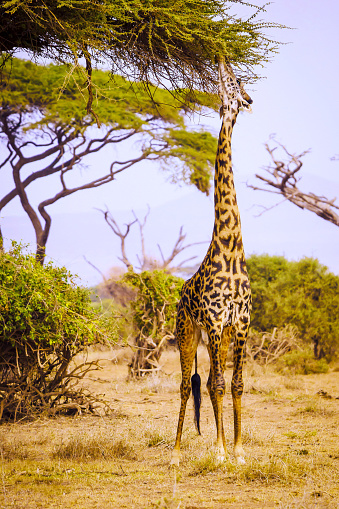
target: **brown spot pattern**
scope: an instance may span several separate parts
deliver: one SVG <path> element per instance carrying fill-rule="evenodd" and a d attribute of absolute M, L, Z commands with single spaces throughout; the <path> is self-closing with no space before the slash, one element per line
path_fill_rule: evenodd
<path fill-rule="evenodd" d="M 251 294 L 243 247 L 240 218 L 236 197 L 232 168 L 231 145 L 232 129 L 237 117 L 239 106 L 239 86 L 231 75 L 230 83 L 231 92 L 227 98 L 231 106 L 225 107 L 225 97 L 223 97 L 223 120 L 219 136 L 215 167 L 214 187 L 215 219 L 212 240 L 206 255 L 198 271 L 184 284 L 178 308 L 176 333 L 180 354 L 182 371 L 181 402 L 176 443 L 174 449 L 173 457 L 178 457 L 182 428 L 186 405 L 190 392 L 190 379 L 193 361 L 202 330 L 206 331 L 208 336 L 208 349 L 210 356 L 210 372 L 207 385 L 214 411 L 217 428 L 217 449 L 225 448 L 225 440 L 222 421 L 222 400 L 225 390 L 223 374 L 225 368 L 227 352 L 230 341 L 234 341 L 234 368 L 231 387 L 234 405 L 235 443 L 236 450 L 242 450 L 241 441 L 241 427 L 240 400 L 243 390 L 242 370 L 245 346 L 250 321 L 251 301 Z M 235 94 L 234 87 L 238 87 Z"/>

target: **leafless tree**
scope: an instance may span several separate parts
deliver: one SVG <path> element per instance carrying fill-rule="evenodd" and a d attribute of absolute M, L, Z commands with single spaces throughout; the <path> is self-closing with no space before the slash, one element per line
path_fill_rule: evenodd
<path fill-rule="evenodd" d="M 146 270 L 163 269 L 169 272 L 180 272 L 180 269 L 186 265 L 190 261 L 196 258 L 196 256 L 190 257 L 173 266 L 174 259 L 185 250 L 193 246 L 204 243 L 205 242 L 198 242 L 184 245 L 187 234 L 183 233 L 183 226 L 180 226 L 179 235 L 169 256 L 165 257 L 159 243 L 157 246 L 162 260 L 152 257 L 147 254 L 145 244 L 144 230 L 150 213 L 150 207 L 142 220 L 132 211 L 134 218 L 135 219 L 124 225 L 124 232 L 108 209 L 104 210 L 100 210 L 103 214 L 106 222 L 115 235 L 120 238 L 120 246 L 122 256 L 118 259 L 123 262 L 127 269 L 133 266 L 128 257 L 126 251 L 126 239 L 131 231 L 131 227 L 135 224 L 139 226 L 141 250 L 141 254 L 135 253 L 139 264 L 138 270 L 142 271 Z"/>
<path fill-rule="evenodd" d="M 320 217 L 338 226 L 339 226 L 339 204 L 335 202 L 337 198 L 330 199 L 324 196 L 317 195 L 311 192 L 308 193 L 300 190 L 298 184 L 301 179 L 299 172 L 303 165 L 302 159 L 309 151 L 307 150 L 299 154 L 293 154 L 288 151 L 286 147 L 272 138 L 276 146 L 272 147 L 267 143 L 265 146 L 272 160 L 271 164 L 263 168 L 266 172 L 266 175 L 256 174 L 256 177 L 268 186 L 263 188 L 248 184 L 249 187 L 255 190 L 265 191 L 280 195 L 300 208 L 308 210 L 315 213 Z M 287 157 L 287 161 L 279 160 L 276 156 L 276 152 L 279 147 Z M 337 161 L 337 155 L 331 159 Z"/>

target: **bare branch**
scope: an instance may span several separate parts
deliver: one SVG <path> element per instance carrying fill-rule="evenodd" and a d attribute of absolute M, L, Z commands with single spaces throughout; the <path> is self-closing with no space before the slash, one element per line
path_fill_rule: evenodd
<path fill-rule="evenodd" d="M 138 255 L 138 259 L 141 269 L 141 270 L 145 270 L 146 267 L 145 264 L 147 257 L 145 249 L 144 228 L 146 224 L 150 211 L 150 209 L 149 205 L 147 205 L 148 209 L 143 221 L 143 223 L 142 224 L 140 220 L 136 215 L 134 211 L 132 211 L 132 212 L 135 218 L 135 219 L 139 226 L 140 237 L 141 241 L 141 246 L 142 260 L 141 262 Z"/>
<path fill-rule="evenodd" d="M 84 256 L 83 255 L 84 260 L 93 268 L 100 274 L 102 278 L 105 283 L 107 282 L 107 279 L 102 271 L 91 262 Z"/>
<path fill-rule="evenodd" d="M 8 142 L 7 146 L 9 153 L 9 154 L 0 164 L 0 169 L 6 165 L 8 161 L 12 158 L 13 152 Z"/>
<path fill-rule="evenodd" d="M 133 129 L 126 133 L 113 136 L 114 131 L 117 131 L 115 127 L 110 128 L 102 138 L 97 138 L 90 140 L 82 151 L 76 152 L 80 147 L 86 144 L 86 138 L 78 131 L 74 131 L 65 137 L 65 131 L 58 126 L 50 127 L 50 132 L 57 132 L 57 136 L 53 137 L 49 144 L 56 143 L 54 147 L 28 158 L 23 156 L 22 149 L 26 144 L 26 142 L 19 147 L 17 146 L 15 137 L 11 136 L 9 131 L 5 129 L 5 125 L 4 130 L 10 140 L 10 145 L 19 158 L 21 169 L 24 165 L 36 162 L 57 153 L 56 157 L 49 165 L 42 169 L 31 173 L 22 183 L 23 190 L 36 179 L 62 172 L 65 173 L 69 171 L 86 156 L 97 152 L 108 144 L 121 142 L 126 140 L 138 133 L 138 129 Z M 65 147 L 80 136 L 80 142 L 76 145 L 72 147 L 72 156 L 61 164 L 57 165 L 62 157 L 65 153 Z M 120 164 L 122 167 L 114 173 L 119 173 L 148 156 L 143 154 L 138 158 L 123 162 L 115 162 L 111 165 Z M 18 190 L 15 188 L 0 200 L 0 210 L 18 195 Z M 113 180 L 110 176 L 109 179 L 104 178 L 102 184 Z M 44 143 L 40 144 L 34 144 L 38 147 L 48 145 Z M 112 173 L 112 167 L 109 172 Z"/>
<path fill-rule="evenodd" d="M 125 241 L 130 231 L 131 226 L 137 222 L 137 219 L 125 225 L 126 228 L 125 233 L 122 232 L 118 224 L 113 217 L 108 209 L 105 211 L 98 209 L 96 209 L 103 213 L 106 222 L 116 236 L 120 238 L 122 257 L 123 258 L 119 258 L 125 265 L 128 268 L 133 266 L 127 258 L 126 250 Z"/>
<path fill-rule="evenodd" d="M 176 265 L 171 265 L 176 257 L 185 250 L 193 246 L 205 243 L 206 242 L 199 242 L 183 245 L 186 236 L 183 232 L 183 226 L 180 227 L 179 235 L 170 255 L 166 259 L 164 256 L 161 248 L 159 244 L 157 246 L 160 252 L 161 257 L 161 261 L 147 255 L 145 246 L 144 231 L 145 226 L 150 213 L 150 209 L 148 205 L 148 210 L 142 222 L 133 210 L 132 213 L 135 219 L 133 222 L 127 224 L 125 233 L 122 232 L 118 224 L 109 211 L 101 211 L 104 215 L 107 223 L 115 235 L 121 239 L 121 245 L 122 257 L 118 258 L 128 267 L 133 265 L 130 262 L 128 266 L 125 260 L 127 259 L 125 244 L 125 241 L 129 233 L 131 226 L 137 222 L 139 224 L 139 228 L 141 243 L 141 257 L 138 252 L 136 255 L 139 265 L 138 269 L 142 271 L 147 270 L 162 269 L 170 272 L 174 272 L 183 266 L 187 262 L 197 258 L 193 256 L 183 261 Z"/>
<path fill-rule="evenodd" d="M 267 151 L 270 155 L 273 163 L 263 168 L 266 172 L 266 175 L 256 174 L 256 177 L 268 186 L 263 188 L 248 184 L 249 187 L 255 190 L 266 191 L 275 194 L 280 194 L 287 200 L 296 205 L 300 208 L 308 210 L 316 214 L 320 217 L 338 226 L 339 226 L 339 214 L 335 211 L 339 210 L 339 206 L 336 202 L 336 198 L 330 199 L 324 196 L 317 195 L 311 192 L 307 193 L 302 191 L 297 187 L 301 179 L 298 174 L 303 165 L 301 158 L 310 151 L 305 151 L 298 155 L 289 153 L 285 146 L 274 140 L 276 146 L 272 148 L 267 143 L 265 146 Z M 288 157 L 287 161 L 279 161 L 275 156 L 275 152 L 279 146 L 283 150 Z"/>

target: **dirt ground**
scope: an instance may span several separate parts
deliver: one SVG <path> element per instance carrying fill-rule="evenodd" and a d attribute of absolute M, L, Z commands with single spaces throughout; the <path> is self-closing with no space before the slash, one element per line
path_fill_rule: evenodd
<path fill-rule="evenodd" d="M 233 423 L 230 390 L 231 370 L 226 370 L 227 392 L 224 401 L 224 419 L 230 458 L 222 464 L 215 463 L 213 447 L 216 434 L 212 409 L 205 386 L 210 362 L 205 349 L 202 345 L 199 349 L 199 370 L 204 384 L 201 422 L 202 436 L 198 436 L 194 428 L 192 406 L 190 402 L 186 416 L 182 447 L 182 460 L 179 469 L 169 469 L 171 450 L 173 446 L 180 403 L 179 391 L 180 377 L 179 355 L 177 351 L 167 351 L 162 358 L 162 371 L 140 382 L 127 381 L 127 350 L 94 351 L 90 358 L 101 358 L 102 369 L 88 374 L 83 383 L 94 392 L 103 394 L 113 409 L 111 415 L 45 418 L 31 423 L 4 424 L 0 427 L 1 477 L 0 507 L 20 509 L 47 508 L 73 509 L 152 508 L 191 509 L 214 508 L 251 509 L 258 508 L 339 508 L 339 374 L 336 370 L 325 374 L 302 376 L 282 376 L 256 365 L 247 365 L 244 372 L 245 390 L 243 401 L 243 440 L 247 460 L 246 465 L 236 467 L 232 453 Z"/>

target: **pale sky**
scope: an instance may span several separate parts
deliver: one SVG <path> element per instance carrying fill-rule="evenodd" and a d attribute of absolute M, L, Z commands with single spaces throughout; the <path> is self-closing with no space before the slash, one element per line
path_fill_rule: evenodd
<path fill-rule="evenodd" d="M 233 135 L 233 162 L 246 254 L 263 253 L 283 255 L 290 259 L 299 259 L 304 256 L 315 256 L 332 271 L 339 274 L 339 229 L 308 211 L 302 211 L 292 204 L 284 203 L 258 216 L 262 210 L 260 204 L 268 207 L 280 201 L 278 196 L 253 191 L 246 186 L 246 181 L 257 183 L 253 175 L 269 162 L 264 146 L 272 133 L 293 153 L 300 153 L 306 149 L 312 150 L 304 159 L 300 189 L 339 199 L 339 163 L 329 159 L 339 153 L 338 132 L 339 105 L 338 94 L 339 3 L 335 0 L 325 0 L 320 3 L 313 0 L 277 0 L 268 7 L 267 19 L 295 28 L 291 30 L 274 31 L 271 36 L 287 43 L 261 73 L 265 78 L 247 89 L 253 99 L 252 114 L 240 113 Z M 109 185 L 64 199 L 49 209 L 53 220 L 47 251 L 49 257 L 80 276 L 84 284 L 94 284 L 100 281 L 100 275 L 84 261 L 84 256 L 106 274 L 113 265 L 118 265 L 119 245 L 96 209 L 108 207 L 121 222 L 131 219 L 130 210 L 144 211 L 149 203 L 151 210 L 146 239 L 149 253 L 158 257 L 157 243 L 166 254 L 171 250 L 181 225 L 187 233 L 187 243 L 210 240 L 213 223 L 213 201 L 191 187 L 180 187 L 167 181 L 168 176 L 151 163 L 127 171 Z M 17 200 L 3 210 L 1 221 L 7 247 L 11 238 L 34 243 L 34 233 Z M 110 154 L 106 152 L 90 160 L 88 172 L 109 165 Z M 220 125 L 219 117 L 215 115 L 198 121 L 217 135 Z M 191 249 L 186 255 L 198 254 L 197 261 L 202 259 L 208 247 L 207 243 Z M 131 256 L 139 250 L 136 234 L 128 245 Z M 11 185 L 2 170 L 1 187 Z"/>

